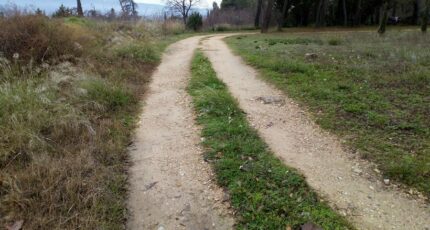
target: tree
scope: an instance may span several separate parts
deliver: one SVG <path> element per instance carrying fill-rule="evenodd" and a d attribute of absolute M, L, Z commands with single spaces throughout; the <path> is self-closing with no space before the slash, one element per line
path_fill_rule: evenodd
<path fill-rule="evenodd" d="M 77 13 L 79 17 L 83 17 L 84 15 L 82 6 L 81 1 L 82 0 L 77 0 Z"/>
<path fill-rule="evenodd" d="M 167 0 L 167 5 L 170 9 L 172 11 L 181 15 L 184 25 L 187 25 L 187 20 L 191 9 L 195 6 L 201 1 L 199 0 Z"/>
<path fill-rule="evenodd" d="M 106 18 L 109 20 L 114 20 L 116 17 L 116 12 L 114 8 L 110 8 L 112 9 L 110 11 L 106 13 Z"/>
<path fill-rule="evenodd" d="M 35 12 L 36 15 L 41 16 L 45 16 L 45 12 L 43 11 L 39 8 L 37 8 Z"/>
<path fill-rule="evenodd" d="M 197 12 L 193 12 L 189 17 L 187 23 L 187 28 L 191 29 L 195 31 L 199 31 L 203 24 L 203 19 L 201 14 Z"/>
<path fill-rule="evenodd" d="M 257 5 L 257 9 L 255 18 L 254 23 L 255 28 L 258 28 L 260 25 L 260 20 L 262 8 L 263 2 L 263 0 L 258 0 Z"/>
<path fill-rule="evenodd" d="M 326 26 L 326 17 L 328 5 L 328 0 L 320 0 L 318 5 L 316 19 L 316 24 L 315 22 L 316 27 Z"/>
<path fill-rule="evenodd" d="M 68 17 L 73 15 L 73 13 L 72 9 L 71 9 L 67 7 L 66 7 L 62 4 L 57 11 L 54 12 L 53 17 Z"/>
<path fill-rule="evenodd" d="M 343 25 L 346 26 L 348 25 L 347 9 L 346 4 L 346 0 L 342 0 L 342 4 L 343 18 L 344 22 L 343 20 Z"/>
<path fill-rule="evenodd" d="M 231 9 L 238 10 L 247 8 L 254 4 L 252 0 L 222 0 L 221 5 L 221 9 Z"/>
<path fill-rule="evenodd" d="M 268 0 L 263 19 L 263 21 L 261 29 L 261 33 L 267 33 L 270 25 L 271 17 L 273 9 L 274 1 L 275 0 Z"/>
<path fill-rule="evenodd" d="M 427 29 L 428 22 L 430 11 L 430 0 L 426 0 L 425 5 L 425 9 L 422 16 L 421 27 L 421 31 L 424 33 L 426 33 Z"/>
<path fill-rule="evenodd" d="M 287 18 L 287 14 L 291 4 L 291 1 L 289 0 L 282 0 L 282 5 L 281 3 L 279 7 L 278 18 L 278 23 L 277 30 L 281 32 L 284 25 L 285 18 Z"/>
<path fill-rule="evenodd" d="M 386 27 L 388 16 L 389 5 L 387 1 L 386 1 L 383 6 L 383 15 L 380 21 L 380 24 L 378 29 L 378 33 L 382 35 L 383 34 L 385 33 L 386 29 Z"/>
<path fill-rule="evenodd" d="M 137 17 L 138 13 L 136 9 L 137 9 L 137 4 L 133 1 L 135 0 L 119 0 L 121 6 L 122 12 L 122 17 L 128 19 Z"/>

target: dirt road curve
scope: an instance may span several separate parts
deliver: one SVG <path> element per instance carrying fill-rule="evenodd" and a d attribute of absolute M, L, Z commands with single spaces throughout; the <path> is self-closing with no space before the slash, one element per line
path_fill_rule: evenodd
<path fill-rule="evenodd" d="M 203 161 L 202 152 L 199 146 L 200 139 L 199 130 L 195 125 L 190 99 L 185 90 L 189 76 L 190 62 L 200 38 L 194 37 L 179 42 L 169 47 L 158 69 L 153 76 L 153 81 L 150 85 L 140 122 L 140 126 L 137 131 L 134 145 L 131 149 L 131 158 L 133 165 L 130 170 L 130 194 L 128 206 L 130 213 L 130 218 L 128 222 L 128 229 L 147 230 L 193 229 L 197 230 L 210 229 L 232 229 L 233 221 L 226 207 L 221 203 L 223 191 L 214 184 L 209 166 Z"/>
<path fill-rule="evenodd" d="M 293 101 L 284 95 L 278 90 L 259 79 L 256 71 L 243 63 L 240 58 L 232 54 L 226 44 L 222 40 L 224 36 L 215 36 L 203 41 L 202 47 L 212 63 L 217 74 L 228 86 L 231 92 L 238 100 L 242 109 L 248 114 L 248 118 L 271 148 L 286 164 L 300 170 L 306 177 L 309 184 L 318 191 L 336 208 L 350 219 L 360 229 L 430 229 L 430 208 L 425 203 L 409 199 L 403 194 L 389 189 L 381 183 L 371 182 L 366 176 L 371 177 L 366 173 L 369 169 L 367 163 L 351 158 L 352 154 L 346 152 L 342 149 L 338 140 L 327 133 L 321 131 Z M 264 104 L 256 98 L 268 96 L 278 96 L 286 101 L 282 104 Z"/>

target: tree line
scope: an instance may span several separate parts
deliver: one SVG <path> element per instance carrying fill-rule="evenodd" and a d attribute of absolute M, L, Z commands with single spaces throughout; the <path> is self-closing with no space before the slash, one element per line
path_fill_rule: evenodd
<path fill-rule="evenodd" d="M 138 14 L 137 9 L 138 6 L 134 0 L 117 0 L 121 8 L 121 12 L 117 13 L 113 7 L 107 14 L 103 14 L 95 9 L 91 9 L 84 11 L 81 0 L 77 0 L 76 7 L 71 8 L 67 7 L 62 4 L 52 15 L 54 17 L 60 17 L 77 16 L 81 17 L 88 16 L 88 17 L 101 18 L 99 17 L 110 19 L 118 18 L 129 19 L 138 18 Z M 37 9 L 35 14 L 44 14 L 42 10 Z"/>
<path fill-rule="evenodd" d="M 333 26 L 350 26 L 373 25 L 380 25 L 379 31 L 383 33 L 387 23 L 398 24 L 398 23 L 414 25 L 420 24 L 425 32 L 428 23 L 430 0 L 223 0 L 221 4 L 221 10 L 226 9 L 233 9 L 254 8 L 255 14 L 254 26 L 260 28 L 263 32 L 267 32 L 269 26 L 275 24 L 279 30 L 286 26 L 298 27 L 299 26 L 308 26 L 312 25 L 316 27 Z"/>

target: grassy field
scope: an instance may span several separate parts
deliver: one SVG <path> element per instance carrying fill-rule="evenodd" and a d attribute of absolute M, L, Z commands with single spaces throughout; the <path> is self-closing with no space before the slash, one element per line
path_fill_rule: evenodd
<path fill-rule="evenodd" d="M 0 227 L 23 221 L 25 229 L 124 229 L 126 215 L 125 202 L 126 196 L 128 159 L 127 150 L 140 106 L 139 102 L 150 79 L 150 75 L 159 62 L 162 51 L 170 43 L 184 36 L 168 36 L 143 24 L 97 22 L 76 18 L 57 19 L 53 20 L 38 16 L 18 15 L 0 20 L 0 144 Z"/>
<path fill-rule="evenodd" d="M 352 149 L 357 151 L 362 156 L 376 163 L 384 176 L 417 189 L 426 195 L 430 196 L 430 37 L 414 31 L 392 31 L 381 37 L 374 32 L 304 33 L 281 33 L 265 35 L 256 35 L 236 36 L 227 39 L 228 44 L 250 64 L 260 69 L 263 78 L 285 92 L 308 109 L 321 127 L 331 131 L 344 139 Z"/>
<path fill-rule="evenodd" d="M 293 169 L 287 167 L 269 151 L 267 146 L 259 137 L 256 131 L 250 127 L 243 112 L 228 91 L 227 87 L 218 79 L 207 58 L 198 51 L 192 63 L 192 78 L 188 90 L 192 96 L 198 116 L 198 121 L 203 127 L 202 136 L 206 139 L 202 142 L 206 148 L 205 159 L 213 164 L 219 184 L 228 189 L 231 199 L 232 206 L 237 210 L 237 229 L 286 229 L 288 226 L 295 229 L 308 222 L 314 223 L 326 229 L 348 229 L 352 228 L 344 219 L 329 208 L 324 202 L 320 201 L 316 193 L 309 188 L 302 176 Z"/>

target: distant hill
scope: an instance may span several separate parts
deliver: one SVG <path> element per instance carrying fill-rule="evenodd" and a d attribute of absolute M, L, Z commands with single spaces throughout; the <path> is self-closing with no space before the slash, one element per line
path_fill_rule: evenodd
<path fill-rule="evenodd" d="M 4 6 L 10 4 L 14 4 L 21 8 L 32 10 L 39 8 L 46 12 L 46 14 L 51 14 L 62 4 L 68 7 L 76 7 L 76 0 L 57 0 L 45 1 L 23 0 L 13 0 L 15 1 L 7 0 L 0 0 L 0 6 Z M 98 10 L 102 12 L 106 12 L 112 8 L 114 8 L 118 13 L 120 10 L 120 8 L 118 0 L 82 0 L 84 10 L 94 9 Z M 138 3 L 138 9 L 139 15 L 144 16 L 152 16 L 164 12 L 165 6 L 160 4 Z M 206 13 L 206 9 L 201 9 L 201 8 L 197 10 L 202 13 Z"/>

